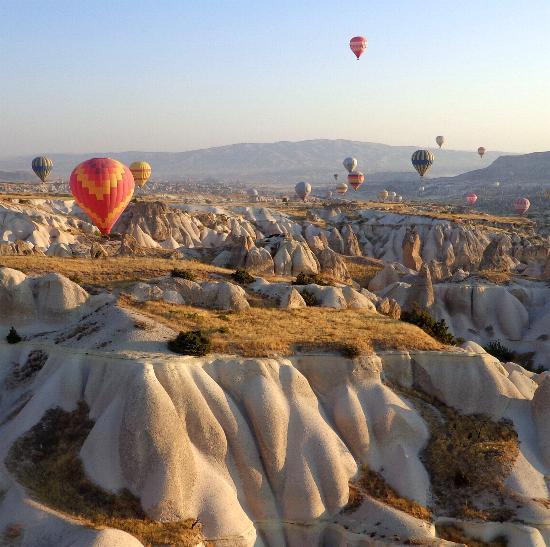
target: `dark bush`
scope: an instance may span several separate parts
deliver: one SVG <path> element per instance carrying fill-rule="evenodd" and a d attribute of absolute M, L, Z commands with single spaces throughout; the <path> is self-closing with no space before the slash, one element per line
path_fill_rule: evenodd
<path fill-rule="evenodd" d="M 209 338 L 200 331 L 190 331 L 188 332 L 180 332 L 176 338 L 168 342 L 168 348 L 175 353 L 186 355 L 203 356 L 209 352 L 211 347 L 211 342 Z"/>
<path fill-rule="evenodd" d="M 12 326 L 7 336 L 6 337 L 7 342 L 10 344 L 14 344 L 19 343 L 22 339 L 13 326 Z"/>
<path fill-rule="evenodd" d="M 181 269 L 172 269 L 171 272 L 171 277 L 184 279 L 192 281 L 195 281 L 196 277 L 194 273 L 190 271 Z"/>
<path fill-rule="evenodd" d="M 437 321 L 430 315 L 428 311 L 416 307 L 411 311 L 402 312 L 401 316 L 401 320 L 418 326 L 428 334 L 443 344 L 452 345 L 458 345 L 462 343 L 462 339 L 454 337 L 454 335 L 448 331 L 448 326 L 444 319 Z"/>
<path fill-rule="evenodd" d="M 325 286 L 328 284 L 317 274 L 307 274 L 302 272 L 297 275 L 296 280 L 291 283 L 294 285 L 304 285 L 315 284 Z"/>
<path fill-rule="evenodd" d="M 514 356 L 514 352 L 502 344 L 500 340 L 496 340 L 491 342 L 486 346 L 484 346 L 484 350 L 488 353 L 495 357 L 502 362 L 507 362 L 512 360 Z"/>
<path fill-rule="evenodd" d="M 310 291 L 306 289 L 305 289 L 300 293 L 307 306 L 316 306 L 319 304 L 317 299 L 315 295 Z"/>
<path fill-rule="evenodd" d="M 231 278 L 237 283 L 246 285 L 255 281 L 255 278 L 247 271 L 243 269 L 237 269 L 236 271 L 231 274 Z"/>

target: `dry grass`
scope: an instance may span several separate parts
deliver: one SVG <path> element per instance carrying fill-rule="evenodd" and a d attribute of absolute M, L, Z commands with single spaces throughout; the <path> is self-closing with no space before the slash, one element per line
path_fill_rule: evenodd
<path fill-rule="evenodd" d="M 9 267 L 22 271 L 27 274 L 42 274 L 52 272 L 57 272 L 80 283 L 107 286 L 127 281 L 146 281 L 152 278 L 169 275 L 173 269 L 184 269 L 191 272 L 196 276 L 197 280 L 206 279 L 213 274 L 224 277 L 228 277 L 232 271 L 192 260 L 139 257 L 112 257 L 93 260 L 89 258 L 69 258 L 38 256 L 1 256 L 0 261 L 0 266 Z"/>
<path fill-rule="evenodd" d="M 365 497 L 369 496 L 378 500 L 387 505 L 411 515 L 416 518 L 430 522 L 432 521 L 432 513 L 429 509 L 413 500 L 400 496 L 385 480 L 380 474 L 368 468 L 368 465 L 363 465 L 360 476 L 356 479 L 350 482 L 350 496 L 348 504 L 344 509 L 345 512 L 351 511 L 360 505 Z"/>
<path fill-rule="evenodd" d="M 506 284 L 510 282 L 512 278 L 511 273 L 506 271 L 481 270 L 476 274 L 480 277 L 490 282 L 501 285 L 502 284 Z"/>
<path fill-rule="evenodd" d="M 367 257 L 356 257 L 348 256 L 344 258 L 349 273 L 352 279 L 356 282 L 363 288 L 367 288 L 369 283 L 379 271 L 383 269 L 384 265 L 383 261 Z"/>
<path fill-rule="evenodd" d="M 393 387 L 414 403 L 429 426 L 431 435 L 421 457 L 430 476 L 434 501 L 433 511 L 438 515 L 448 516 L 467 520 L 504 521 L 510 520 L 514 514 L 510 501 L 506 495 L 504 484 L 512 469 L 519 452 L 519 440 L 511 422 L 503 419 L 497 422 L 483 415 L 463 415 L 434 398 L 418 390 Z"/>
<path fill-rule="evenodd" d="M 456 525 L 436 525 L 437 537 L 460 544 L 464 544 L 470 547 L 505 547 L 509 544 L 504 536 L 499 536 L 490 542 L 486 542 L 479 539 L 468 537 L 465 533 L 463 529 Z"/>
<path fill-rule="evenodd" d="M 311 308 L 288 310 L 260 307 L 252 307 L 242 312 L 223 312 L 171 304 L 161 301 L 149 301 L 141 304 L 127 297 L 122 297 L 119 304 L 134 309 L 163 323 L 178 331 L 200 330 L 211 337 L 213 352 L 255 356 L 290 355 L 297 351 L 332 350 L 349 354 L 368 353 L 375 350 L 396 349 L 441 350 L 445 347 L 430 337 L 417 327 L 363 310 L 332 310 L 325 308 Z"/>
<path fill-rule="evenodd" d="M 48 410 L 38 423 L 12 445 L 5 462 L 9 470 L 28 490 L 35 499 L 80 521 L 85 525 L 96 529 L 113 528 L 122 530 L 138 538 L 146 546 L 170 545 L 183 547 L 195 545 L 202 539 L 201 524 L 191 519 L 164 523 L 150 520 L 142 510 L 139 499 L 126 490 L 116 495 L 103 490 L 91 482 L 86 476 L 78 452 L 95 423 L 88 418 L 88 406 L 81 401 L 75 411 L 67 412 L 58 407 Z"/>

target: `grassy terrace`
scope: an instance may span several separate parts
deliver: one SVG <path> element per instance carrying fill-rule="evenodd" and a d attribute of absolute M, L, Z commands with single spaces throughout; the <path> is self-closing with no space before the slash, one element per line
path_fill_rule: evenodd
<path fill-rule="evenodd" d="M 441 350 L 444 346 L 413 325 L 395 320 L 363 310 L 334 310 L 312 307 L 295 310 L 283 310 L 276 308 L 252 307 L 244 312 L 224 312 L 171 304 L 161 301 L 136 302 L 128 298 L 121 298 L 121 304 L 157 320 L 177 331 L 201 330 L 211 337 L 213 352 L 228 353 L 249 356 L 291 355 L 297 351 L 335 351 L 351 356 L 376 350 L 398 349 Z"/>

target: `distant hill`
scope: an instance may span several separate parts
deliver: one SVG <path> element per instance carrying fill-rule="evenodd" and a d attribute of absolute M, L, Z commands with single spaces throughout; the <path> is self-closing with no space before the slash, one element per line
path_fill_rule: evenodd
<path fill-rule="evenodd" d="M 127 164 L 137 159 L 148 160 L 153 167 L 153 178 L 171 180 L 213 177 L 226 181 L 237 181 L 258 184 L 290 184 L 299 179 L 303 178 L 317 184 L 330 184 L 333 173 L 339 173 L 342 178 L 346 175 L 341 160 L 350 155 L 359 159 L 359 169 L 370 175 L 388 173 L 400 179 L 399 173 L 415 175 L 409 159 L 418 146 L 391 146 L 382 144 L 344 140 L 309 140 L 297 142 L 284 141 L 272 143 L 238 144 L 176 153 L 154 152 L 100 152 L 81 154 L 48 154 L 54 161 L 53 177 L 67 177 L 74 166 L 85 159 L 95 156 L 111 156 Z M 436 162 L 430 174 L 440 177 L 456 175 L 473 169 L 482 163 L 486 164 L 496 159 L 501 153 L 488 151 L 483 160 L 473 151 L 438 150 L 435 146 Z M 32 156 L 0 160 L 0 169 L 15 170 L 28 169 Z"/>
<path fill-rule="evenodd" d="M 22 170 L 16 171 L 8 171 L 0 170 L 0 182 L 19 182 L 28 181 L 30 177 L 34 176 L 31 171 L 26 171 Z"/>

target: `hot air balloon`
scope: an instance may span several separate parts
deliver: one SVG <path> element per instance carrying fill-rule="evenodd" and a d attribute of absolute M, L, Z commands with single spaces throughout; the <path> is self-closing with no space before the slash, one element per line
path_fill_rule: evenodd
<path fill-rule="evenodd" d="M 44 182 L 45 182 L 53 167 L 53 163 L 52 160 L 45 156 L 35 157 L 32 161 L 32 168 L 36 175 Z"/>
<path fill-rule="evenodd" d="M 350 186 L 352 186 L 355 191 L 357 191 L 359 187 L 363 184 L 365 178 L 363 173 L 358 171 L 354 171 L 348 175 L 348 182 Z"/>
<path fill-rule="evenodd" d="M 388 197 L 389 194 L 387 190 L 384 190 L 378 193 L 379 200 L 385 201 Z"/>
<path fill-rule="evenodd" d="M 419 187 L 419 192 L 421 192 L 421 193 L 425 191 L 425 187 L 424 186 L 420 186 L 422 187 Z"/>
<path fill-rule="evenodd" d="M 251 197 L 256 197 L 260 194 L 258 194 L 258 190 L 254 188 L 251 188 L 247 190 L 247 194 Z"/>
<path fill-rule="evenodd" d="M 422 178 L 433 164 L 434 160 L 434 156 L 432 152 L 428 150 L 416 150 L 412 156 L 411 161 L 414 167 L 417 171 Z"/>
<path fill-rule="evenodd" d="M 390 200 L 394 200 L 395 199 L 397 195 L 396 192 L 392 191 L 391 191 L 389 192 L 388 193 L 388 197 Z"/>
<path fill-rule="evenodd" d="M 341 195 L 343 195 L 347 192 L 348 188 L 347 184 L 343 183 L 345 182 L 341 182 L 337 185 L 336 190 L 336 192 Z"/>
<path fill-rule="evenodd" d="M 496 188 L 500 187 L 500 183 L 501 182 L 497 181 L 493 184 Z"/>
<path fill-rule="evenodd" d="M 350 48 L 356 56 L 358 60 L 367 48 L 368 41 L 365 37 L 359 36 L 355 36 L 350 41 Z"/>
<path fill-rule="evenodd" d="M 295 189 L 296 194 L 304 201 L 306 201 L 307 196 L 311 193 L 312 188 L 310 184 L 302 181 L 296 184 Z"/>
<path fill-rule="evenodd" d="M 135 184 L 140 188 L 144 186 L 150 177 L 152 172 L 152 169 L 149 163 L 144 161 L 136 161 L 131 163 L 129 167 L 134 179 Z"/>
<path fill-rule="evenodd" d="M 352 157 L 348 157 L 343 160 L 343 164 L 346 169 L 349 173 L 354 172 L 357 166 L 357 160 Z"/>
<path fill-rule="evenodd" d="M 338 179 L 338 173 L 335 173 L 333 176 L 335 181 L 339 180 Z"/>
<path fill-rule="evenodd" d="M 516 213 L 521 214 L 522 214 L 526 213 L 530 206 L 530 201 L 526 198 L 516 198 L 513 203 L 513 207 Z"/>
<path fill-rule="evenodd" d="M 486 151 L 486 150 L 483 146 L 479 147 L 477 151 L 481 159 L 484 155 Z"/>
<path fill-rule="evenodd" d="M 109 158 L 92 158 L 77 165 L 72 172 L 70 178 L 70 189 L 76 201 L 80 207 L 90 218 L 103 234 L 109 234 L 113 226 L 130 201 L 134 191 L 134 181 L 133 176 L 129 168 L 116 160 Z"/>
<path fill-rule="evenodd" d="M 445 141 L 444 136 L 436 136 L 436 138 L 435 140 L 440 149 L 441 148 Z"/>
<path fill-rule="evenodd" d="M 327 199 L 331 199 L 333 195 L 333 192 L 329 190 L 326 193 L 326 197 Z"/>
<path fill-rule="evenodd" d="M 401 195 L 397 195 L 399 196 L 396 196 L 396 201 L 399 203 L 403 201 L 403 197 Z"/>
<path fill-rule="evenodd" d="M 466 196 L 466 200 L 468 204 L 473 206 L 476 202 L 478 198 L 478 196 L 474 193 L 468 193 Z"/>

